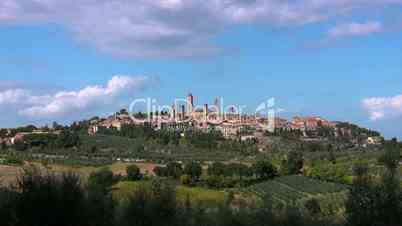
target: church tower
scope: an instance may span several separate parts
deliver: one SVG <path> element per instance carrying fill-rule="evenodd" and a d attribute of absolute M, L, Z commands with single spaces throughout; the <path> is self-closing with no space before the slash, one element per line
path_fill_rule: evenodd
<path fill-rule="evenodd" d="M 193 111 L 194 103 L 194 98 L 192 94 L 190 92 L 187 97 L 187 116 L 191 117 Z"/>

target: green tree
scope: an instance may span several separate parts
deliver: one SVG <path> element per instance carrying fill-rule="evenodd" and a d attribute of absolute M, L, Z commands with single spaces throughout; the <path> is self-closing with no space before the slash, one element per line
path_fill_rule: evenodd
<path fill-rule="evenodd" d="M 7 148 L 7 146 L 5 142 L 0 142 L 0 149 L 2 150 L 6 150 Z"/>
<path fill-rule="evenodd" d="M 333 149 L 330 149 L 328 152 L 328 162 L 329 160 L 332 164 L 336 164 L 336 157 L 334 153 Z"/>
<path fill-rule="evenodd" d="M 301 152 L 297 151 L 290 151 L 282 162 L 281 167 L 282 172 L 284 175 L 288 175 L 299 174 L 304 165 L 303 155 Z"/>
<path fill-rule="evenodd" d="M 221 162 L 215 162 L 213 163 L 208 167 L 207 171 L 208 175 L 213 176 L 211 175 L 217 176 L 221 176 L 225 174 L 226 165 Z"/>
<path fill-rule="evenodd" d="M 83 215 L 85 199 L 85 193 L 80 183 L 80 179 L 78 175 L 70 173 L 66 173 L 61 175 L 51 174 L 50 173 L 44 174 L 38 169 L 28 169 L 25 173 L 19 180 L 18 184 L 20 193 L 17 203 L 16 212 L 16 216 L 18 220 L 18 225 L 31 225 L 52 226 L 57 225 L 62 226 L 81 225 L 85 225 L 85 213 Z"/>
<path fill-rule="evenodd" d="M 186 174 L 190 176 L 192 180 L 193 181 L 197 181 L 201 175 L 202 173 L 202 168 L 200 164 L 200 163 L 193 161 L 185 165 L 184 172 Z"/>
<path fill-rule="evenodd" d="M 153 171 L 155 174 L 156 175 L 160 177 L 167 177 L 168 173 L 167 172 L 167 167 L 157 166 L 153 169 Z"/>
<path fill-rule="evenodd" d="M 134 165 L 131 165 L 126 167 L 127 179 L 131 181 L 136 181 L 141 179 L 142 177 L 142 175 L 138 166 Z"/>
<path fill-rule="evenodd" d="M 310 214 L 314 216 L 321 213 L 321 208 L 319 202 L 318 203 L 317 199 L 313 198 L 308 200 L 307 200 L 305 204 L 304 205 L 307 210 Z"/>
<path fill-rule="evenodd" d="M 104 190 L 106 194 L 110 189 L 110 188 L 114 183 L 114 177 L 113 173 L 109 168 L 105 167 L 98 171 L 91 173 L 88 179 L 88 183 L 89 187 L 98 187 Z"/>
<path fill-rule="evenodd" d="M 253 166 L 253 171 L 257 178 L 263 180 L 272 179 L 278 175 L 277 169 L 275 167 L 270 161 L 266 160 L 259 160 L 261 161 L 257 161 Z"/>
<path fill-rule="evenodd" d="M 183 185 L 190 185 L 191 183 L 191 177 L 189 175 L 185 174 L 181 176 L 180 179 L 180 183 Z"/>
<path fill-rule="evenodd" d="M 58 137 L 56 141 L 56 143 L 58 147 L 67 148 L 78 147 L 81 143 L 80 139 L 77 133 L 67 130 L 63 130 Z"/>
<path fill-rule="evenodd" d="M 177 162 L 169 162 L 166 167 L 167 173 L 168 176 L 177 179 L 179 179 L 183 173 L 183 169 L 181 164 Z"/>
<path fill-rule="evenodd" d="M 17 151 L 25 151 L 28 147 L 26 143 L 22 140 L 16 140 L 14 143 L 13 148 Z"/>
<path fill-rule="evenodd" d="M 385 165 L 386 169 L 382 178 L 381 184 L 378 189 L 381 193 L 381 198 L 378 200 L 379 204 L 378 209 L 380 213 L 382 223 L 383 222 L 387 225 L 397 225 L 402 223 L 402 219 L 401 215 L 402 211 L 402 194 L 400 186 L 400 181 L 398 171 L 399 163 L 401 159 L 400 150 L 396 142 L 392 142 L 386 146 L 384 155 L 379 160 Z"/>
<path fill-rule="evenodd" d="M 365 226 L 372 225 L 376 222 L 375 215 L 376 211 L 375 198 L 375 188 L 374 188 L 370 177 L 368 174 L 368 166 L 363 164 L 359 164 L 355 166 L 354 165 L 353 169 L 355 177 L 353 181 L 353 185 L 349 193 L 348 198 L 346 202 L 346 218 L 349 226 Z"/>
<path fill-rule="evenodd" d="M 17 221 L 18 221 L 16 214 L 16 208 L 18 203 L 19 193 L 16 191 L 8 190 L 10 189 L 1 188 L 0 191 L 0 218 L 3 225 L 17 225 Z"/>

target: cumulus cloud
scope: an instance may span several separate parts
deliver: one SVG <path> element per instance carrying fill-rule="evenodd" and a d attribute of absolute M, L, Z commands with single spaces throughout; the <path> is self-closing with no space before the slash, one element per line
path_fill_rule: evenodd
<path fill-rule="evenodd" d="M 116 75 L 103 86 L 99 85 L 89 86 L 77 91 L 60 91 L 52 94 L 36 95 L 30 90 L 22 89 L 11 89 L 0 91 L 0 108 L 4 107 L 11 108 L 9 107 L 16 108 L 20 116 L 36 119 L 55 118 L 71 114 L 83 113 L 86 111 L 92 111 L 97 110 L 109 104 L 113 104 L 118 98 L 128 94 L 132 94 L 141 90 L 148 85 L 150 80 L 149 77 L 141 76 L 135 76 Z"/>
<path fill-rule="evenodd" d="M 124 57 L 181 57 L 206 55 L 220 52 L 220 47 L 213 44 L 210 38 L 221 32 L 228 26 L 249 23 L 261 23 L 274 26 L 295 26 L 323 21 L 338 16 L 369 8 L 381 9 L 391 5 L 402 5 L 402 0 L 260 0 L 121 0 L 1 0 L 0 5 L 0 24 L 39 24 L 48 23 L 57 24 L 67 28 L 74 33 L 76 39 L 103 52 Z M 357 30 L 352 26 L 352 30 Z"/>
<path fill-rule="evenodd" d="M 369 114 L 370 120 L 375 121 L 394 117 L 402 115 L 402 95 L 396 95 L 398 96 L 390 97 L 373 97 L 365 99 L 362 102 L 363 107 L 367 110 Z"/>
<path fill-rule="evenodd" d="M 380 32 L 382 29 L 382 25 L 380 22 L 376 21 L 368 21 L 370 22 L 363 23 L 359 23 L 355 22 L 337 25 L 337 26 L 333 28 L 328 31 L 328 36 L 334 38 L 346 37 L 355 36 L 364 36 Z"/>

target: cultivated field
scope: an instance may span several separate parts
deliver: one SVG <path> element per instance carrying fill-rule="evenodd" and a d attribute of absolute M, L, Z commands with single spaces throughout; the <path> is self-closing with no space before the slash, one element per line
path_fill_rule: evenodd
<path fill-rule="evenodd" d="M 271 181 L 264 182 L 240 190 L 243 192 L 253 193 L 262 198 L 267 196 L 271 198 L 274 204 L 285 205 L 291 204 L 298 206 L 303 206 L 306 201 L 314 198 L 320 203 L 321 209 L 329 214 L 336 212 L 342 212 L 344 208 L 344 203 L 347 193 L 347 187 L 344 185 L 316 180 L 302 176 L 294 175 L 290 176 L 280 177 Z"/>
<path fill-rule="evenodd" d="M 177 199 L 180 203 L 184 204 L 189 197 L 190 202 L 196 205 L 199 205 L 207 207 L 214 207 L 223 204 L 225 200 L 227 193 L 223 191 L 214 190 L 198 187 L 187 187 L 180 185 L 176 186 L 176 191 Z M 147 190 L 151 190 L 151 181 L 141 181 L 135 182 L 127 181 L 123 181 L 113 186 L 113 195 L 116 200 L 120 200 L 129 198 L 134 195 L 137 190 L 142 187 Z"/>

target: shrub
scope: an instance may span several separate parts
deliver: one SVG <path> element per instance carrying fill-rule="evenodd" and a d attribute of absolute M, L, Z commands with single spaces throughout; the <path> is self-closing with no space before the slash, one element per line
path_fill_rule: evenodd
<path fill-rule="evenodd" d="M 77 225 L 75 226 L 85 225 L 85 210 L 84 203 L 85 199 L 84 191 L 81 186 L 80 179 L 76 174 L 70 173 L 65 173 L 60 176 L 53 174 L 40 172 L 38 169 L 30 169 L 25 171 L 25 174 L 19 178 L 18 186 L 21 192 L 17 204 L 16 211 L 16 215 L 18 219 L 19 225 L 31 225 L 52 226 L 56 225 L 61 226 L 66 226 Z"/>
<path fill-rule="evenodd" d="M 113 173 L 109 168 L 105 167 L 98 171 L 91 173 L 88 179 L 88 186 L 91 187 L 98 187 L 103 189 L 105 193 L 107 192 L 114 183 L 114 177 Z"/>
<path fill-rule="evenodd" d="M 224 183 L 224 178 L 221 176 L 213 175 L 211 176 L 207 176 L 206 181 L 206 183 L 209 188 L 213 188 L 218 189 L 223 187 Z"/>
<path fill-rule="evenodd" d="M 292 151 L 287 154 L 286 159 L 283 160 L 281 166 L 282 174 L 287 175 L 299 174 L 304 165 L 304 162 L 302 153 L 297 151 Z"/>
<path fill-rule="evenodd" d="M 127 166 L 126 171 L 127 175 L 127 179 L 131 181 L 133 181 L 140 180 L 142 177 L 142 175 L 138 166 L 134 165 L 129 165 L 131 166 Z"/>
<path fill-rule="evenodd" d="M 316 215 L 321 213 L 321 208 L 319 202 L 318 203 L 317 199 L 312 198 L 312 199 L 307 200 L 305 204 L 304 205 L 308 212 L 312 215 Z"/>
<path fill-rule="evenodd" d="M 194 162 L 194 161 L 187 164 L 184 169 L 184 173 L 190 176 L 193 181 L 197 181 L 201 175 L 202 173 L 202 168 L 201 166 L 198 162 Z"/>
<path fill-rule="evenodd" d="M 167 169 L 166 167 L 156 166 L 153 170 L 153 171 L 157 176 L 162 177 L 166 177 L 167 175 Z"/>
<path fill-rule="evenodd" d="M 213 175 L 217 176 L 221 176 L 225 174 L 225 171 L 226 165 L 220 162 L 214 162 L 213 164 L 209 166 L 207 171 L 208 175 L 212 176 Z"/>
<path fill-rule="evenodd" d="M 0 218 L 2 225 L 15 225 L 17 221 L 16 211 L 17 203 L 19 196 L 17 192 L 11 191 L 7 189 L 0 189 Z"/>
<path fill-rule="evenodd" d="M 259 161 L 253 165 L 253 169 L 254 173 L 257 177 L 258 178 L 264 180 L 271 179 L 275 178 L 278 174 L 277 170 L 271 162 L 267 160 L 263 160 Z"/>
<path fill-rule="evenodd" d="M 189 175 L 185 174 L 180 177 L 180 181 L 182 185 L 190 185 L 191 183 L 191 177 Z"/>
<path fill-rule="evenodd" d="M 182 165 L 180 163 L 174 162 L 171 162 L 166 165 L 167 176 L 172 177 L 178 180 L 183 173 Z"/>

